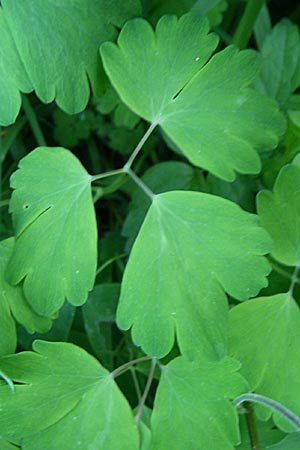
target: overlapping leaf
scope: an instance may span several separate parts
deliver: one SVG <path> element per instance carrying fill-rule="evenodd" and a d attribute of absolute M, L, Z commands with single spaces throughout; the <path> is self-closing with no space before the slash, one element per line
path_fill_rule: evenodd
<path fill-rule="evenodd" d="M 262 58 L 262 64 L 260 74 L 255 83 L 256 87 L 262 92 L 271 97 L 275 98 L 285 110 L 288 106 L 288 101 L 291 95 L 300 85 L 300 39 L 298 27 L 285 18 L 275 26 L 270 34 L 265 40 L 261 50 Z"/>
<path fill-rule="evenodd" d="M 11 177 L 11 185 L 14 189 L 10 205 L 16 236 L 16 242 L 12 257 L 8 265 L 7 278 L 10 283 L 16 284 L 24 279 L 24 290 L 26 298 L 34 310 L 42 315 L 51 315 L 61 307 L 66 297 L 71 304 L 78 305 L 84 303 L 87 297 L 88 291 L 92 289 L 95 276 L 97 257 L 97 235 L 96 222 L 90 187 L 91 177 L 72 153 L 62 148 L 39 147 L 20 161 L 19 168 Z"/>
<path fill-rule="evenodd" d="M 135 19 L 126 23 L 118 37 L 118 46 L 112 43 L 105 43 L 100 47 L 105 69 L 112 83 L 122 99 L 135 113 L 154 124 L 160 125 L 169 138 L 177 145 L 191 162 L 212 172 L 219 177 L 232 181 L 236 171 L 244 173 L 257 173 L 260 169 L 260 159 L 256 150 L 275 147 L 284 126 L 282 118 L 273 102 L 252 89 L 247 88 L 257 74 L 258 70 L 256 54 L 251 51 L 238 52 L 236 48 L 230 47 L 219 53 L 207 62 L 219 42 L 215 34 L 208 34 L 208 22 L 190 13 L 183 16 L 178 20 L 175 16 L 163 16 L 158 23 L 155 32 L 144 19 Z"/>
<path fill-rule="evenodd" d="M 247 389 L 247 384 L 240 374 L 236 373 L 240 364 L 229 358 L 217 363 L 210 363 L 206 361 L 189 362 L 184 357 L 179 357 L 163 368 L 162 376 L 157 392 L 151 421 L 153 432 L 153 439 L 152 448 L 156 450 L 165 450 L 170 447 L 174 450 L 214 450 L 218 449 L 233 450 L 235 444 L 239 443 L 239 433 L 237 412 L 229 400 L 235 398 Z"/>
<path fill-rule="evenodd" d="M 33 333 L 34 331 L 43 332 L 47 331 L 51 325 L 51 320 L 38 315 L 32 310 L 24 297 L 22 289 L 20 286 L 10 286 L 5 279 L 5 271 L 9 260 L 12 254 L 14 245 L 14 240 L 13 238 L 0 242 L 0 327 L 1 331 L 0 336 L 0 355 L 14 353 L 17 344 L 16 331 L 16 324 L 15 320 L 22 324 L 26 328 L 28 332 Z"/>
<path fill-rule="evenodd" d="M 270 297 L 261 297 L 237 306 L 230 311 L 230 339 L 229 344 L 231 353 L 242 362 L 241 372 L 248 381 L 252 390 L 278 401 L 298 415 L 300 414 L 300 388 L 299 381 L 300 359 L 300 311 L 294 299 L 288 294 L 280 294 Z M 294 431 L 283 418 L 275 416 L 275 422 L 285 430 Z M 262 415 L 264 419 L 271 416 L 270 410 L 265 409 Z"/>
<path fill-rule="evenodd" d="M 162 357 L 170 351 L 174 342 L 175 330 L 181 351 L 186 354 L 192 356 L 199 352 L 211 359 L 221 359 L 226 353 L 227 305 L 225 291 L 241 300 L 254 296 L 267 283 L 265 277 L 269 271 L 269 265 L 262 255 L 270 250 L 270 239 L 263 229 L 258 226 L 257 217 L 243 211 L 235 204 L 227 200 L 203 193 L 177 191 L 156 195 L 150 208 L 134 245 L 125 271 L 121 289 L 121 295 L 117 313 L 117 322 L 122 329 L 132 328 L 132 336 L 136 345 L 141 345 L 146 353 L 155 357 Z"/>
<path fill-rule="evenodd" d="M 273 257 L 283 264 L 294 266 L 300 265 L 300 210 L 299 206 L 300 202 L 300 159 L 298 156 L 292 165 L 287 165 L 281 169 L 280 173 L 275 183 L 273 193 L 269 191 L 261 191 L 258 196 L 257 201 L 257 208 L 262 224 L 267 230 L 271 236 L 274 242 L 274 247 L 271 253 Z"/>
<path fill-rule="evenodd" d="M 80 450 L 84 449 L 99 450 L 119 450 L 121 445 L 123 450 L 138 450 L 138 434 L 129 405 L 119 390 L 110 374 L 93 358 L 80 348 L 71 344 L 36 341 L 33 346 L 36 353 L 28 352 L 21 353 L 0 359 L 0 366 L 10 378 L 18 382 L 13 393 L 8 386 L 0 386 L 0 404 L 1 408 L 0 425 L 0 434 L 8 439 L 21 444 L 24 450 L 56 450 L 60 448 L 67 450 Z"/>
<path fill-rule="evenodd" d="M 1 33 L 0 66 L 0 92 L 1 96 L 0 115 L 0 124 L 7 125 L 14 122 L 20 108 L 21 100 L 19 91 L 28 92 L 35 90 L 38 97 L 44 102 L 48 103 L 56 99 L 58 105 L 68 113 L 76 113 L 84 109 L 88 101 L 89 95 L 89 80 L 94 92 L 99 92 L 103 76 L 98 55 L 98 48 L 101 42 L 112 39 L 116 36 L 116 27 L 121 27 L 126 20 L 140 13 L 140 6 L 138 0 L 85 0 L 79 2 L 75 0 L 34 0 L 24 0 L 17 2 L 10 0 L 2 0 L 0 10 L 0 29 Z"/>

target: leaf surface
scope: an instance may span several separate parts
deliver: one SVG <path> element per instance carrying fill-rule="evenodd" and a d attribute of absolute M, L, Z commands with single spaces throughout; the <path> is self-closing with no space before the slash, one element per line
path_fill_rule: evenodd
<path fill-rule="evenodd" d="M 292 165 L 287 165 L 282 168 L 277 178 L 274 186 L 273 193 L 269 191 L 262 191 L 258 194 L 257 201 L 257 206 L 258 214 L 261 219 L 261 223 L 271 236 L 274 242 L 274 247 L 271 252 L 271 255 L 280 262 L 286 265 L 293 266 L 300 265 L 300 210 L 299 206 L 300 202 L 300 160 L 298 157 Z"/>
<path fill-rule="evenodd" d="M 20 91 L 27 92 L 34 90 L 42 102 L 49 103 L 55 99 L 58 105 L 66 112 L 71 114 L 83 111 L 89 99 L 89 81 L 94 92 L 100 91 L 103 74 L 98 54 L 98 47 L 102 42 L 116 38 L 116 27 L 121 27 L 125 21 L 134 16 L 140 14 L 140 6 L 138 0 L 86 0 L 82 1 L 70 0 L 62 2 L 58 0 L 24 0 L 17 2 L 10 0 L 2 0 L 0 11 L 1 47 L 0 52 L 0 92 L 1 96 L 0 117 L 0 124 L 5 125 L 13 123 L 18 113 L 21 103 Z"/>
<path fill-rule="evenodd" d="M 260 91 L 269 96 L 274 98 L 278 101 L 282 108 L 286 109 L 288 101 L 291 95 L 300 85 L 300 37 L 298 27 L 287 19 L 283 19 L 275 26 L 265 40 L 261 50 L 262 60 L 262 64 L 260 74 L 255 83 L 255 85 Z"/>
<path fill-rule="evenodd" d="M 239 367 L 237 361 L 227 358 L 223 361 L 211 363 L 204 360 L 190 362 L 180 356 L 164 367 L 156 395 L 153 413 L 151 420 L 153 432 L 153 439 L 152 448 L 156 450 L 165 450 L 170 447 L 174 450 L 214 450 L 218 449 L 233 450 L 235 444 L 239 443 L 239 432 L 237 412 L 229 400 L 234 398 L 247 389 L 247 384 L 240 374 L 236 373 Z"/>
<path fill-rule="evenodd" d="M 72 153 L 62 148 L 39 147 L 21 160 L 18 170 L 11 176 L 11 186 L 14 190 L 10 204 L 16 236 L 16 242 L 12 257 L 8 265 L 7 275 L 9 283 L 16 284 L 24 279 L 24 290 L 26 298 L 34 310 L 41 315 L 50 316 L 61 307 L 66 297 L 71 304 L 79 305 L 85 302 L 88 292 L 93 286 L 95 276 L 97 257 L 97 233 L 96 222 L 90 187 L 91 177 Z"/>
<path fill-rule="evenodd" d="M 241 372 L 249 382 L 251 390 L 276 400 L 291 410 L 296 414 L 300 415 L 300 390 L 299 381 L 300 359 L 300 311 L 294 299 L 288 294 L 280 294 L 270 297 L 263 297 L 251 300 L 235 307 L 229 313 L 230 332 L 229 347 L 231 354 L 242 362 Z M 286 431 L 295 431 L 279 416 L 274 415 L 275 423 Z M 264 409 L 262 416 L 265 420 L 272 415 L 270 410 Z"/>
<path fill-rule="evenodd" d="M 12 254 L 14 246 L 14 238 L 10 238 L 0 242 L 0 326 L 1 330 L 0 339 L 0 355 L 15 353 L 17 343 L 16 330 L 16 321 L 23 325 L 29 333 L 37 332 L 46 332 L 51 326 L 51 320 L 40 316 L 33 311 L 24 297 L 22 289 L 20 286 L 12 286 L 8 284 L 5 278 L 5 273 L 8 262 Z"/>
<path fill-rule="evenodd" d="M 217 35 L 208 34 L 208 22 L 204 19 L 200 19 L 191 13 L 183 16 L 178 20 L 175 16 L 163 16 L 158 23 L 155 32 L 144 19 L 135 19 L 126 23 L 119 36 L 117 45 L 107 42 L 100 47 L 105 70 L 121 98 L 134 112 L 150 122 L 160 125 L 165 133 L 181 150 L 192 163 L 210 171 L 216 175 L 229 181 L 234 179 L 235 171 L 245 173 L 258 173 L 261 166 L 257 150 L 274 148 L 278 143 L 278 135 L 284 132 L 284 124 L 281 116 L 272 100 L 265 97 L 248 87 L 258 73 L 257 57 L 253 51 L 239 51 L 232 46 L 217 54 L 208 62 L 218 43 Z"/>
<path fill-rule="evenodd" d="M 138 434 L 129 405 L 110 375 L 97 361 L 80 348 L 72 344 L 35 341 L 34 346 L 35 352 L 25 352 L 10 356 L 4 357 L 0 360 L 0 367 L 13 379 L 19 383 L 15 388 L 15 392 L 11 392 L 7 386 L 1 386 L 1 404 L 0 431 L 2 436 L 21 443 L 24 450 L 42 450 L 46 448 L 50 450 L 62 449 L 69 450 L 77 449 L 106 450 L 119 450 L 121 441 L 123 450 L 138 450 Z"/>
<path fill-rule="evenodd" d="M 269 271 L 269 265 L 262 255 L 270 249 L 270 239 L 263 229 L 258 226 L 257 217 L 242 210 L 230 201 L 207 194 L 192 192 L 173 191 L 155 196 L 132 250 L 125 271 L 121 289 L 121 295 L 117 313 L 117 324 L 124 329 L 132 327 L 132 337 L 136 345 L 141 345 L 145 353 L 155 357 L 162 357 L 170 351 L 174 342 L 175 330 L 181 351 L 189 355 L 199 352 L 204 353 L 209 359 L 222 358 L 226 353 L 227 305 L 225 291 L 241 300 L 254 296 L 266 283 L 266 276 Z"/>

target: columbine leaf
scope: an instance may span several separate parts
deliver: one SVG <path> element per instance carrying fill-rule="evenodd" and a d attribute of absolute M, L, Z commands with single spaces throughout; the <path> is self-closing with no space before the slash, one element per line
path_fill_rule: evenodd
<path fill-rule="evenodd" d="M 298 27 L 290 22 L 288 19 L 283 19 L 275 26 L 270 34 L 265 40 L 261 50 L 262 58 L 262 65 L 260 74 L 255 83 L 256 87 L 265 94 L 276 99 L 283 109 L 287 107 L 287 103 L 291 95 L 300 85 L 300 39 Z"/>
<path fill-rule="evenodd" d="M 194 169 L 190 166 L 184 163 L 176 161 L 168 161 L 166 162 L 158 163 L 147 170 L 141 178 L 148 187 L 156 194 L 172 190 L 182 190 L 191 188 L 193 179 L 195 175 Z M 127 237 L 126 250 L 130 250 L 142 224 L 146 214 L 151 204 L 150 200 L 140 188 L 134 186 L 134 190 L 131 192 L 132 200 L 129 206 L 129 211 L 123 226 L 122 233 L 123 236 Z"/>
<path fill-rule="evenodd" d="M 300 359 L 300 311 L 294 299 L 288 294 L 280 294 L 270 297 L 263 297 L 255 299 L 235 307 L 229 312 L 230 324 L 230 352 L 242 362 L 241 372 L 249 382 L 251 390 L 276 400 L 294 412 L 299 415 L 300 411 L 300 388 L 299 381 Z M 274 415 L 275 421 L 283 430 L 294 431 L 293 427 L 289 425 L 281 417 Z M 264 409 L 260 416 L 265 420 L 273 413 L 268 409 Z"/>
<path fill-rule="evenodd" d="M 34 310 L 41 315 L 51 315 L 61 307 L 66 297 L 71 304 L 76 305 L 82 304 L 86 300 L 88 292 L 93 286 L 97 260 L 97 235 L 96 222 L 90 187 L 91 177 L 72 153 L 62 148 L 39 147 L 21 160 L 18 170 L 12 175 L 11 185 L 14 190 L 10 204 L 16 236 L 16 242 L 11 261 L 8 265 L 7 276 L 10 283 L 17 284 L 24 278 L 24 290 L 26 298 Z"/>
<path fill-rule="evenodd" d="M 167 450 L 172 442 L 172 450 L 214 450 L 218 449 L 233 450 L 235 444 L 239 443 L 239 433 L 237 412 L 229 400 L 236 397 L 247 389 L 247 384 L 240 374 L 236 373 L 240 364 L 229 358 L 216 363 L 210 363 L 204 360 L 190 362 L 180 356 L 163 368 L 162 377 L 160 381 L 156 395 L 154 408 L 151 420 L 153 432 L 153 443 L 151 448 L 158 450 Z"/>
<path fill-rule="evenodd" d="M 2 0 L 0 10 L 1 49 L 0 54 L 0 92 L 1 96 L 0 117 L 0 124 L 7 125 L 14 122 L 21 104 L 21 99 L 19 91 L 28 92 L 35 90 L 37 95 L 43 102 L 48 103 L 56 99 L 57 104 L 65 111 L 71 114 L 82 111 L 85 107 L 89 98 L 89 80 L 95 93 L 99 92 L 103 75 L 98 55 L 99 44 L 116 37 L 116 27 L 121 27 L 126 20 L 140 13 L 140 6 L 138 0 L 131 0 L 124 2 L 120 0 L 86 0 L 82 1 L 70 0 L 62 2 L 58 0 L 23 0 L 19 2 L 8 0 Z"/>
<path fill-rule="evenodd" d="M 298 158 L 293 165 L 287 165 L 282 168 L 275 183 L 273 193 L 269 191 L 262 191 L 258 194 L 257 201 L 257 207 L 261 222 L 271 236 L 274 242 L 274 246 L 271 255 L 281 263 L 292 266 L 300 265 L 300 211 L 299 207 L 300 201 L 300 168 L 297 164 Z"/>
<path fill-rule="evenodd" d="M 105 69 L 112 83 L 122 99 L 134 112 L 150 122 L 160 125 L 167 136 L 171 138 L 193 164 L 202 167 L 227 180 L 232 181 L 236 171 L 244 173 L 258 173 L 261 167 L 260 160 L 256 150 L 275 147 L 285 126 L 274 102 L 248 87 L 258 73 L 256 54 L 252 51 L 239 51 L 233 47 L 229 47 L 216 55 L 207 63 L 218 42 L 216 35 L 208 33 L 208 24 L 206 20 L 197 18 L 192 14 L 187 14 L 178 19 L 174 16 L 163 16 L 158 23 L 155 32 L 144 19 L 135 19 L 126 23 L 118 37 L 118 46 L 112 43 L 105 43 L 100 47 Z"/>
<path fill-rule="evenodd" d="M 25 352 L 10 356 L 4 357 L 0 360 L 0 366 L 11 378 L 19 383 L 15 387 L 15 392 L 11 392 L 8 386 L 0 386 L 1 409 L 0 430 L 1 435 L 12 441 L 22 443 L 23 450 L 42 450 L 46 448 L 50 450 L 64 449 L 69 450 L 81 449 L 102 450 L 119 450 L 121 441 L 123 450 L 138 450 L 138 434 L 129 405 L 119 390 L 110 374 L 93 358 L 80 348 L 71 344 L 36 341 L 33 346 L 36 353 L 30 352 Z"/>
<path fill-rule="evenodd" d="M 24 297 L 22 289 L 20 286 L 12 286 L 8 284 L 4 276 L 8 262 L 12 254 L 14 246 L 14 239 L 10 238 L 0 242 L 0 312 L 0 327 L 1 331 L 0 336 L 0 355 L 14 353 L 17 345 L 16 330 L 16 325 L 15 320 L 24 326 L 29 333 L 37 332 L 45 332 L 51 327 L 51 320 L 38 315 L 32 310 Z"/>
<path fill-rule="evenodd" d="M 236 205 L 227 200 L 203 193 L 177 191 L 160 194 L 155 196 L 132 250 L 123 278 L 120 301 L 117 313 L 117 322 L 122 329 L 129 329 L 132 325 L 132 336 L 136 345 L 141 345 L 146 354 L 156 357 L 162 357 L 170 351 L 174 341 L 175 329 L 181 351 L 189 355 L 202 351 L 209 359 L 222 358 L 226 352 L 227 305 L 225 291 L 237 298 L 242 300 L 256 295 L 259 290 L 267 284 L 265 277 L 269 271 L 269 265 L 262 255 L 270 249 L 270 240 L 264 230 L 258 227 L 257 217 L 243 211 Z"/>

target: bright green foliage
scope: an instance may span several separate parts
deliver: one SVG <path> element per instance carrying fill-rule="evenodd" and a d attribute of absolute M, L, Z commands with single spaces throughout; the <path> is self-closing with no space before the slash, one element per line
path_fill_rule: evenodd
<path fill-rule="evenodd" d="M 192 188 L 193 179 L 195 172 L 192 167 L 184 163 L 176 161 L 170 161 L 157 164 L 148 169 L 141 178 L 146 185 L 156 194 L 173 190 L 184 190 Z M 122 233 L 127 239 L 126 249 L 131 249 L 134 241 L 142 224 L 146 214 L 151 204 L 150 200 L 141 189 L 135 186 L 135 187 L 131 193 L 132 197 L 132 200 L 129 206 L 129 212 L 123 226 Z"/>
<path fill-rule="evenodd" d="M 112 83 L 122 99 L 134 112 L 150 122 L 159 124 L 167 135 L 171 138 L 193 164 L 202 167 L 227 180 L 233 181 L 235 171 L 246 173 L 257 173 L 260 169 L 260 160 L 256 148 L 270 149 L 277 145 L 278 137 L 284 130 L 283 122 L 273 102 L 247 87 L 257 75 L 258 69 L 255 53 L 250 51 L 239 52 L 235 47 L 229 47 L 216 55 L 207 63 L 218 42 L 216 35 L 208 33 L 208 24 L 206 20 L 197 18 L 192 14 L 187 14 L 178 19 L 174 16 L 163 16 L 158 23 L 155 33 L 147 22 L 141 19 L 132 20 L 125 24 L 118 38 L 118 46 L 112 43 L 105 43 L 100 47 L 105 69 Z"/>
<path fill-rule="evenodd" d="M 269 191 L 261 191 L 258 196 L 257 201 L 258 213 L 261 219 L 262 224 L 270 234 L 274 242 L 274 247 L 272 250 L 271 255 L 280 262 L 284 264 L 293 266 L 300 265 L 300 210 L 299 206 L 300 202 L 300 166 L 295 164 L 283 167 L 275 183 L 273 193 Z"/>
<path fill-rule="evenodd" d="M 277 443 L 282 440 L 285 435 L 282 431 L 274 427 L 274 424 L 272 420 L 266 421 L 261 421 L 255 416 L 255 424 L 257 432 L 259 439 L 260 450 L 269 450 L 271 445 Z M 241 414 L 239 418 L 240 431 L 241 435 L 241 444 L 237 446 L 237 450 L 251 450 L 251 445 L 249 433 L 247 425 L 246 414 Z"/>
<path fill-rule="evenodd" d="M 88 291 L 92 289 L 96 270 L 97 233 L 95 216 L 90 187 L 91 177 L 76 158 L 68 151 L 62 148 L 39 147 L 21 160 L 18 171 L 11 177 L 11 185 L 14 190 L 10 204 L 16 236 L 16 242 L 11 261 L 8 266 L 7 277 L 10 283 L 17 284 L 24 278 L 24 292 L 29 303 L 38 314 L 50 316 L 61 307 L 66 297 L 71 304 L 78 305 L 85 302 Z"/>
<path fill-rule="evenodd" d="M 215 26 L 219 24 L 222 19 L 222 15 L 227 7 L 227 0 L 207 0 L 205 1 L 201 0 L 197 0 L 192 7 L 191 11 L 199 16 L 203 16 L 205 15 L 208 19 L 211 26 Z"/>
<path fill-rule="evenodd" d="M 236 373 L 239 368 L 239 363 L 228 358 L 217 363 L 210 363 L 201 359 L 196 362 L 191 362 L 180 356 L 163 368 L 161 380 L 157 392 L 151 422 L 153 430 L 153 441 L 151 449 L 160 450 L 165 450 L 169 448 L 173 450 L 214 450 L 218 449 L 233 450 L 233 446 L 239 442 L 239 433 L 237 412 L 229 400 L 234 398 L 247 389 L 247 384 L 240 374 Z"/>
<path fill-rule="evenodd" d="M 19 383 L 15 388 L 15 392 L 11 391 L 8 386 L 0 386 L 0 404 L 2 409 L 0 419 L 0 434 L 10 440 L 22 444 L 22 450 L 55 450 L 59 449 L 72 450 L 90 449 L 95 450 L 119 450 L 122 441 L 122 450 L 138 450 L 138 434 L 129 405 L 119 390 L 110 374 L 93 358 L 82 349 L 71 344 L 37 341 L 33 344 L 35 352 L 25 352 L 5 357 L 0 360 L 0 365 L 8 376 Z"/>
<path fill-rule="evenodd" d="M 120 328 L 127 329 L 133 325 L 132 336 L 136 345 L 141 345 L 146 354 L 156 357 L 162 357 L 170 351 L 174 342 L 175 330 L 180 348 L 186 355 L 204 354 L 210 359 L 220 359 L 226 354 L 227 308 L 225 291 L 238 299 L 243 300 L 256 295 L 259 290 L 266 285 L 266 276 L 269 271 L 269 265 L 262 256 L 270 249 L 270 241 L 268 235 L 258 226 L 256 216 L 246 213 L 230 201 L 203 193 L 174 191 L 155 196 L 132 250 L 124 275 L 117 318 Z M 194 336 L 191 340 L 191 329 Z"/>
<path fill-rule="evenodd" d="M 268 450 L 299 450 L 300 446 L 300 437 L 298 433 L 293 433 L 285 438 L 280 442 L 272 446 L 268 447 Z"/>
<path fill-rule="evenodd" d="M 261 50 L 262 58 L 262 63 L 260 75 L 255 84 L 258 89 L 265 94 L 276 99 L 284 110 L 288 108 L 288 101 L 291 95 L 300 85 L 300 39 L 298 27 L 285 18 L 275 26 L 270 34 L 265 40 Z"/>
<path fill-rule="evenodd" d="M 116 32 L 115 27 L 121 27 L 126 20 L 140 13 L 140 8 L 138 0 L 87 0 L 83 1 L 71 0 L 66 1 L 56 0 L 47 1 L 43 0 L 23 0 L 19 3 L 12 0 L 3 0 L 0 15 L 1 46 L 0 53 L 0 92 L 1 96 L 0 119 L 0 124 L 7 125 L 15 121 L 21 102 L 19 91 L 28 92 L 35 90 L 36 94 L 43 102 L 48 103 L 56 99 L 57 104 L 64 110 L 70 114 L 82 111 L 85 107 L 89 98 L 89 80 L 94 91 L 99 93 L 101 86 L 99 82 L 103 76 L 98 55 L 98 47 L 101 42 L 115 38 Z"/>
<path fill-rule="evenodd" d="M 237 306 L 229 312 L 230 324 L 230 338 L 229 343 L 230 353 L 240 360 L 242 364 L 241 372 L 249 382 L 251 390 L 276 400 L 299 415 L 300 411 L 300 388 L 298 375 L 300 370 L 300 311 L 294 299 L 288 294 L 279 294 L 274 296 L 258 298 Z M 275 415 L 275 423 L 284 430 L 295 431 L 285 420 Z M 272 415 L 269 409 L 260 410 L 261 417 L 266 419 Z"/>
<path fill-rule="evenodd" d="M 29 333 L 38 332 L 45 332 L 51 327 L 51 320 L 36 314 L 30 307 L 23 294 L 21 286 L 13 286 L 9 285 L 4 277 L 7 264 L 12 254 L 14 245 L 14 239 L 11 238 L 0 242 L 0 326 L 1 330 L 0 337 L 0 355 L 15 353 L 17 342 L 15 320 L 24 326 Z"/>

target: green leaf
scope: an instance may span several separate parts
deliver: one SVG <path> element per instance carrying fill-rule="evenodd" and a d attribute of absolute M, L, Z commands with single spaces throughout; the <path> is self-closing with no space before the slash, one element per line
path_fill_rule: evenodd
<path fill-rule="evenodd" d="M 299 450 L 300 446 L 300 438 L 299 433 L 294 433 L 288 436 L 280 442 L 276 444 L 269 447 L 268 446 L 268 450 Z"/>
<path fill-rule="evenodd" d="M 270 34 L 265 40 L 261 50 L 262 58 L 262 65 L 260 74 L 255 83 L 255 85 L 260 91 L 269 96 L 275 98 L 283 109 L 286 109 L 288 101 L 291 95 L 300 85 L 300 37 L 297 25 L 292 24 L 288 19 L 283 19 L 274 27 Z"/>
<path fill-rule="evenodd" d="M 223 0 L 206 0 L 204 3 L 203 0 L 197 0 L 193 6 L 191 11 L 199 16 L 205 16 L 209 19 L 210 26 L 215 26 L 219 25 L 222 20 L 222 16 L 224 12 L 227 8 L 227 1 Z"/>
<path fill-rule="evenodd" d="M 39 147 L 21 160 L 18 170 L 11 176 L 11 185 L 14 190 L 10 204 L 16 236 L 16 243 L 11 260 L 8 265 L 7 275 L 9 283 L 16 284 L 24 279 L 24 292 L 29 303 L 36 312 L 49 317 L 61 307 L 66 297 L 71 304 L 76 305 L 84 304 L 88 291 L 92 289 L 95 277 L 97 258 L 97 233 L 96 222 L 90 187 L 91 177 L 72 153 L 62 148 Z"/>
<path fill-rule="evenodd" d="M 173 190 L 182 190 L 191 188 L 193 179 L 195 172 L 192 167 L 184 163 L 176 161 L 169 161 L 165 162 L 159 163 L 149 168 L 140 179 L 156 194 Z M 151 204 L 150 200 L 141 189 L 134 185 L 134 189 L 132 193 L 132 200 L 129 206 L 129 211 L 123 226 L 122 235 L 127 237 L 126 250 L 132 249 L 131 248 L 142 224 L 146 214 Z"/>
<path fill-rule="evenodd" d="M 257 201 L 257 210 L 263 226 L 270 234 L 274 242 L 274 247 L 271 254 L 275 259 L 284 264 L 292 266 L 300 265 L 300 211 L 299 207 L 300 197 L 300 166 L 295 164 L 283 166 L 275 183 L 273 193 L 269 191 L 262 191 L 258 194 Z"/>
<path fill-rule="evenodd" d="M 272 444 L 276 443 L 286 435 L 283 432 L 277 428 L 275 428 L 272 420 L 265 422 L 261 421 L 254 417 L 254 421 L 258 439 L 259 445 L 259 450 L 265 450 L 269 449 Z M 240 429 L 241 437 L 241 444 L 237 446 L 237 450 L 251 450 L 251 443 L 250 439 L 248 426 L 246 418 L 246 414 L 241 414 L 239 418 Z"/>
<path fill-rule="evenodd" d="M 239 442 L 239 432 L 237 412 L 229 400 L 234 398 L 247 389 L 247 383 L 237 371 L 240 365 L 237 361 L 227 358 L 223 361 L 211 363 L 204 360 L 190 362 L 180 356 L 163 368 L 162 375 L 156 395 L 154 408 L 151 421 L 153 432 L 153 443 L 151 448 L 158 450 L 167 450 L 172 442 L 172 450 L 214 450 L 218 449 L 233 450 L 233 446 Z"/>
<path fill-rule="evenodd" d="M 0 355 L 14 353 L 17 345 L 16 328 L 16 321 L 23 325 L 29 333 L 33 333 L 34 331 L 45 332 L 51 327 L 51 320 L 38 315 L 32 310 L 24 297 L 22 289 L 20 286 L 12 286 L 7 283 L 4 276 L 8 262 L 12 254 L 14 246 L 14 238 L 10 238 L 0 242 L 0 321 L 1 334 L 0 335 Z"/>
<path fill-rule="evenodd" d="M 263 297 L 246 302 L 233 308 L 229 313 L 230 323 L 230 330 L 229 348 L 232 355 L 240 360 L 242 364 L 241 372 L 248 381 L 252 390 L 275 400 L 299 415 L 300 411 L 300 388 L 299 381 L 300 359 L 300 311 L 294 299 L 288 294 L 279 294 L 271 297 Z M 275 423 L 285 431 L 295 431 L 283 418 L 274 414 Z M 260 417 L 264 420 L 268 419 L 272 414 L 269 409 L 260 410 Z"/>
<path fill-rule="evenodd" d="M 41 341 L 35 341 L 34 346 L 35 353 L 31 352 L 25 352 L 10 356 L 4 357 L 0 360 L 0 365 L 11 378 L 18 382 L 13 393 L 5 386 L 0 386 L 1 400 L 0 432 L 2 436 L 22 444 L 22 450 L 56 450 L 60 448 L 66 450 L 84 449 L 99 450 L 119 450 L 121 441 L 123 450 L 138 450 L 138 434 L 129 405 L 119 390 L 110 374 L 93 358 L 80 348 L 68 343 L 52 343 Z"/>
<path fill-rule="evenodd" d="M 17 450 L 21 447 L 17 447 L 5 439 L 0 436 L 0 446 L 1 450 Z"/>
<path fill-rule="evenodd" d="M 216 55 L 207 63 L 218 42 L 217 35 L 208 34 L 208 24 L 206 20 L 197 18 L 193 13 L 182 16 L 179 20 L 174 16 L 163 16 L 158 23 L 155 32 L 144 19 L 135 19 L 126 23 L 119 36 L 117 45 L 105 42 L 101 47 L 101 53 L 105 69 L 111 81 L 124 103 L 136 113 L 148 121 L 161 126 L 166 135 L 175 143 L 192 163 L 210 171 L 216 175 L 229 181 L 234 179 L 235 171 L 245 173 L 259 173 L 261 165 L 257 150 L 274 148 L 278 142 L 278 137 L 284 130 L 283 120 L 274 102 L 248 87 L 258 73 L 257 57 L 253 51 L 239 51 L 231 46 Z"/>
<path fill-rule="evenodd" d="M 34 90 L 42 102 L 49 103 L 55 99 L 58 105 L 66 112 L 71 114 L 83 111 L 89 99 L 89 81 L 95 94 L 100 92 L 103 73 L 98 55 L 99 43 L 116 38 L 116 27 L 121 28 L 124 22 L 134 16 L 140 14 L 140 6 L 138 0 L 128 0 L 124 2 L 120 0 L 69 0 L 62 2 L 58 0 L 24 0 L 17 2 L 10 0 L 2 0 L 0 11 L 1 51 L 0 52 L 0 92 L 1 96 L 0 117 L 0 124 L 5 125 L 13 123 L 18 113 L 21 103 L 20 91 L 27 92 Z"/>
<path fill-rule="evenodd" d="M 270 239 L 264 230 L 259 227 L 257 217 L 242 210 L 236 205 L 227 200 L 207 194 L 192 192 L 173 191 L 155 196 L 132 250 L 123 278 L 120 301 L 117 313 L 117 323 L 123 330 L 132 327 L 133 342 L 142 347 L 146 354 L 159 358 L 167 354 L 173 346 L 175 331 L 180 348 L 183 353 L 192 356 L 199 351 L 211 359 L 221 359 L 226 353 L 227 307 L 225 291 L 236 298 L 242 300 L 256 295 L 259 290 L 267 284 L 265 276 L 269 273 L 269 265 L 262 255 L 270 249 Z"/>

